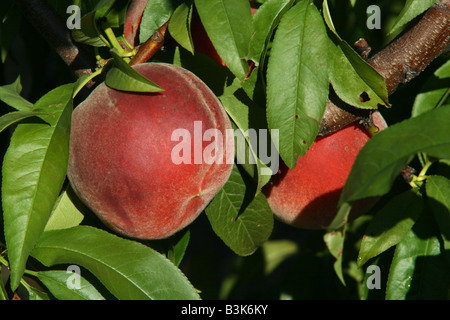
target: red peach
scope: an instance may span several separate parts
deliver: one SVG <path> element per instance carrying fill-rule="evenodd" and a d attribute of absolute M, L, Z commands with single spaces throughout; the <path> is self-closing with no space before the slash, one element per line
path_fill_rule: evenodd
<path fill-rule="evenodd" d="M 197 77 L 187 70 L 173 65 L 160 63 L 146 63 L 133 66 L 137 71 L 166 90 L 158 93 L 136 93 L 115 90 L 102 83 L 73 111 L 68 174 L 72 187 L 83 202 L 110 228 L 126 236 L 143 239 L 156 239 L 168 237 L 188 225 L 198 216 L 229 178 L 233 164 L 226 160 L 234 157 L 234 140 L 226 140 L 223 146 L 216 142 L 215 160 L 211 165 L 204 162 L 175 164 L 172 157 L 172 149 L 180 143 L 172 140 L 172 135 L 175 129 L 185 129 L 194 135 L 194 121 L 202 121 L 202 134 L 209 129 L 216 129 L 223 133 L 232 127 L 230 121 L 220 102 L 208 87 Z M 200 146 L 202 150 L 214 143 L 201 141 Z"/>
<path fill-rule="evenodd" d="M 357 155 L 361 149 L 371 137 L 364 127 L 358 124 L 353 124 L 327 136 L 316 139 L 304 157 L 299 158 L 295 168 L 291 169 L 281 162 L 279 171 L 263 189 L 269 203 L 275 215 L 279 220 L 296 227 L 306 229 L 323 229 L 329 226 L 337 214 L 337 207 L 340 195 Z M 376 199 L 371 198 L 357 201 L 352 208 L 350 215 L 351 220 L 361 215 L 373 206 Z M 381 131 L 387 125 L 377 111 L 374 115 L 374 123 Z"/>

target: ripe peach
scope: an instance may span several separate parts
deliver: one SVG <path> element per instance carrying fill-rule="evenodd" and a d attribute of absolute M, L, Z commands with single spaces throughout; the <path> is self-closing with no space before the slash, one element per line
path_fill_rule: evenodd
<path fill-rule="evenodd" d="M 183 129 L 191 135 L 202 135 L 207 129 L 215 129 L 224 132 L 232 127 L 230 121 L 220 102 L 208 87 L 197 77 L 187 70 L 173 65 L 160 63 L 145 63 L 134 66 L 137 71 L 166 90 L 158 93 L 136 93 L 115 90 L 102 83 L 92 92 L 88 98 L 75 108 L 72 121 L 68 175 L 72 186 L 79 197 L 107 226 L 121 234 L 134 238 L 147 239 L 165 238 L 190 224 L 224 185 L 231 173 L 233 163 L 225 160 L 234 157 L 234 141 L 229 138 L 223 145 L 218 141 L 202 141 L 194 147 L 203 149 L 216 145 L 212 153 L 214 160 L 210 165 L 204 161 L 175 164 L 172 155 L 174 147 L 180 143 L 172 140 L 174 130 Z M 201 121 L 201 130 L 194 131 L 194 121 Z M 195 151 L 193 145 L 191 155 L 193 160 Z"/>
<path fill-rule="evenodd" d="M 361 149 L 371 137 L 364 127 L 358 124 L 352 124 L 330 135 L 316 139 L 304 157 L 300 157 L 295 168 L 291 169 L 281 162 L 279 170 L 263 189 L 269 203 L 275 215 L 279 220 L 296 227 L 306 229 L 323 229 L 329 226 L 337 214 L 337 206 L 340 195 L 357 155 Z M 350 214 L 350 220 L 357 217 L 372 207 L 376 199 L 371 198 L 358 201 L 354 204 Z M 373 116 L 375 125 L 381 130 L 385 128 L 387 124 L 377 111 Z"/>

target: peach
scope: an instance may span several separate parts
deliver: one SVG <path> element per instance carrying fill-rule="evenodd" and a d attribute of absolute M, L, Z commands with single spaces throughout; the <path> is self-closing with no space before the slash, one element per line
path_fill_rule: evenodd
<path fill-rule="evenodd" d="M 358 153 L 371 136 L 361 124 L 352 124 L 328 136 L 317 138 L 304 156 L 299 158 L 295 168 L 291 169 L 281 162 L 279 171 L 271 179 L 263 189 L 269 203 L 275 215 L 279 220 L 295 227 L 306 229 L 323 229 L 329 226 L 337 214 L 337 207 L 340 195 Z M 349 219 L 354 219 L 370 209 L 374 204 L 376 199 L 372 198 L 357 201 L 352 208 Z M 375 125 L 381 130 L 385 128 L 386 124 L 380 114 L 376 112 L 373 117 Z"/>
<path fill-rule="evenodd" d="M 145 63 L 134 66 L 135 70 L 162 87 L 165 91 L 154 93 L 136 93 L 115 90 L 102 83 L 81 103 L 74 109 L 72 121 L 68 175 L 71 185 L 81 200 L 111 229 L 125 236 L 142 239 L 158 239 L 168 237 L 191 223 L 201 212 L 227 181 L 234 163 L 224 159 L 234 159 L 234 140 L 228 139 L 224 144 L 212 138 L 209 142 L 202 139 L 195 147 L 202 150 L 214 144 L 215 148 L 211 152 L 214 161 L 193 161 L 195 152 L 188 152 L 191 161 L 173 161 L 173 149 L 181 143 L 173 140 L 173 132 L 180 128 L 192 136 L 202 134 L 211 128 L 222 132 L 232 128 L 229 118 L 215 95 L 199 78 L 189 71 L 173 65 L 160 63 Z M 201 123 L 201 131 L 194 131 L 194 122 Z"/>

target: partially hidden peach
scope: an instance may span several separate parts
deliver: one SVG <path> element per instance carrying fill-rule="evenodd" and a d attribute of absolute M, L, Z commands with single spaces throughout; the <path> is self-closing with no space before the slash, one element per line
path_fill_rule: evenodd
<path fill-rule="evenodd" d="M 181 129 L 192 138 L 196 135 L 202 137 L 206 130 L 212 129 L 224 132 L 232 127 L 230 121 L 220 102 L 208 87 L 190 71 L 173 65 L 160 63 L 146 63 L 133 66 L 137 71 L 166 90 L 158 93 L 136 93 L 115 90 L 102 83 L 73 112 L 68 173 L 69 180 L 77 195 L 108 227 L 121 234 L 132 238 L 147 239 L 166 238 L 188 225 L 198 216 L 229 178 L 233 164 L 226 160 L 234 157 L 234 140 L 228 139 L 223 143 L 216 142 L 212 152 L 213 161 L 194 161 L 195 147 L 203 150 L 215 143 L 215 139 L 203 140 L 190 150 L 189 161 L 173 161 L 173 148 L 180 144 L 180 137 L 173 138 L 174 130 Z M 194 129 L 194 122 L 201 123 L 201 129 Z"/>
<path fill-rule="evenodd" d="M 327 136 L 316 139 L 304 157 L 299 158 L 295 167 L 291 169 L 281 162 L 279 171 L 271 179 L 267 185 L 263 188 L 263 192 L 266 196 L 275 216 L 281 221 L 293 226 L 304 229 L 326 229 L 336 216 L 339 197 L 353 165 L 357 155 L 362 148 L 371 137 L 364 127 L 358 124 L 353 124 Z M 350 213 L 349 220 L 354 219 L 370 209 L 376 201 L 375 197 L 355 202 Z M 386 124 L 380 114 L 377 112 L 373 114 L 374 124 L 381 130 L 386 129 Z"/>
<path fill-rule="evenodd" d="M 194 47 L 195 51 L 197 51 L 213 59 L 219 63 L 226 67 L 225 63 L 220 57 L 210 39 L 207 34 L 207 33 L 202 24 L 198 14 L 195 10 L 191 22 L 191 33 Z M 250 2 L 252 15 L 256 13 L 257 9 L 254 4 Z"/>

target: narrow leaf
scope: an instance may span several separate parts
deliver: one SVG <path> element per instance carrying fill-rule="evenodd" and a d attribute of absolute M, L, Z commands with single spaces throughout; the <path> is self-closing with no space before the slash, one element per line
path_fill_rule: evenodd
<path fill-rule="evenodd" d="M 10 112 L 0 117 L 0 132 L 1 132 L 11 125 L 12 125 L 20 121 L 33 116 L 45 115 L 46 113 L 34 111 L 13 111 L 15 112 Z"/>
<path fill-rule="evenodd" d="M 378 133 L 367 142 L 358 155 L 341 194 L 340 204 L 372 196 L 379 196 L 387 193 L 405 165 L 419 152 L 424 152 L 433 157 L 450 159 L 450 136 L 447 131 L 450 126 L 450 107 L 442 107 L 396 124 Z"/>
<path fill-rule="evenodd" d="M 402 27 L 419 15 L 421 14 L 431 7 L 438 0 L 407 0 L 403 8 L 399 14 L 393 25 L 390 30 L 389 35 L 397 31 Z"/>
<path fill-rule="evenodd" d="M 443 105 L 446 99 L 450 94 L 450 79 L 442 80 L 433 76 L 428 79 L 415 98 L 411 113 L 412 117 L 414 117 L 426 112 L 430 111 Z"/>
<path fill-rule="evenodd" d="M 387 250 L 391 247 L 397 245 L 407 234 L 417 220 L 423 208 L 423 201 L 421 196 L 415 191 L 409 190 L 392 198 L 375 216 L 369 225 L 362 239 L 357 264 L 361 266 L 370 259 L 378 255 Z"/>
<path fill-rule="evenodd" d="M 424 214 L 421 217 L 401 242 L 397 245 L 391 265 L 387 284 L 386 295 L 386 300 L 401 300 L 405 299 L 414 300 L 437 299 L 447 299 L 450 286 L 450 276 L 447 262 L 442 254 L 439 238 L 435 234 L 433 223 L 429 215 Z"/>
<path fill-rule="evenodd" d="M 334 264 L 334 269 L 337 275 L 341 282 L 345 285 L 345 282 L 343 274 L 342 265 L 343 253 L 344 247 L 345 231 L 342 229 L 336 231 L 330 232 L 325 234 L 323 238 L 326 245 L 329 251 L 334 257 L 336 260 Z"/>
<path fill-rule="evenodd" d="M 98 292 L 96 288 L 80 275 L 77 275 L 69 271 L 54 270 L 50 271 L 42 271 L 37 274 L 38 279 L 44 284 L 57 299 L 62 300 L 104 300 L 103 296 Z M 72 284 L 71 277 L 76 276 L 78 278 Z"/>
<path fill-rule="evenodd" d="M 140 43 L 143 43 L 149 39 L 154 33 L 154 32 L 170 19 L 171 16 L 174 11 L 180 4 L 181 0 L 153 0 L 148 2 L 143 13 L 140 26 L 139 37 Z"/>
<path fill-rule="evenodd" d="M 0 87 L 0 100 L 12 107 L 18 110 L 23 111 L 29 111 L 33 108 L 33 104 L 22 97 L 20 94 L 22 90 L 22 86 L 20 82 L 20 75 L 13 84 L 5 85 Z"/>
<path fill-rule="evenodd" d="M 280 20 L 284 13 L 291 8 L 295 1 L 293 0 L 269 0 L 264 2 L 264 4 L 259 7 L 253 17 L 254 32 L 250 42 L 248 59 L 254 61 L 256 66 L 259 66 L 261 61 L 265 59 L 265 51 L 267 50 L 267 46 L 275 29 L 278 25 Z"/>
<path fill-rule="evenodd" d="M 245 58 L 248 54 L 250 39 L 253 33 L 253 28 L 251 10 L 249 2 L 240 0 L 195 0 L 195 5 L 200 17 L 202 23 L 208 35 L 218 54 L 235 76 L 243 82 L 249 70 L 248 64 Z"/>
<path fill-rule="evenodd" d="M 273 225 L 273 215 L 271 210 L 264 195 L 260 193 L 255 196 L 255 189 L 246 185 L 242 176 L 236 165 L 235 165 L 229 179 L 223 188 L 219 192 L 208 206 L 205 211 L 213 229 L 218 236 L 236 253 L 243 256 L 251 254 L 263 243 L 267 240 L 272 231 Z"/>
<path fill-rule="evenodd" d="M 278 129 L 280 137 L 279 152 L 286 165 L 290 168 L 294 167 L 299 156 L 303 156 L 314 140 L 318 132 L 320 123 L 325 109 L 329 89 L 327 63 L 328 38 L 323 20 L 316 7 L 309 1 L 301 1 L 283 15 L 275 35 L 268 64 L 267 77 L 267 119 L 270 130 Z"/>
<path fill-rule="evenodd" d="M 59 193 L 66 175 L 69 149 L 69 138 L 72 107 L 72 94 L 73 84 L 68 84 L 54 89 L 44 96 L 35 104 L 35 108 L 51 114 L 47 116 L 40 116 L 46 121 L 23 123 L 18 125 L 12 136 L 10 144 L 4 158 L 3 169 L 2 198 L 5 235 L 11 270 L 11 286 L 14 291 L 19 284 L 29 253 L 43 231 Z"/>
<path fill-rule="evenodd" d="M 48 231 L 44 233 L 31 254 L 42 263 L 47 266 L 58 264 L 77 264 L 87 269 L 97 277 L 109 291 L 119 299 L 123 300 L 164 299 L 168 300 L 177 299 L 199 299 L 197 292 L 178 268 L 173 265 L 167 258 L 150 248 L 134 241 L 121 238 L 104 231 L 87 226 L 80 226 L 68 229 Z"/>
<path fill-rule="evenodd" d="M 450 60 L 445 63 L 437 70 L 436 70 L 434 74 L 439 78 L 442 79 L 446 78 L 450 78 Z"/>
<path fill-rule="evenodd" d="M 174 265 L 178 267 L 180 264 L 185 254 L 185 252 L 188 246 L 190 238 L 190 233 L 189 228 L 185 230 L 181 231 L 170 237 L 169 241 L 170 249 L 168 253 L 168 258 L 172 261 Z"/>
<path fill-rule="evenodd" d="M 379 105 L 384 105 L 389 106 L 387 89 L 384 78 L 370 65 L 345 41 L 338 35 L 334 27 L 328 5 L 327 0 L 323 1 L 323 14 L 326 22 L 329 28 L 333 33 L 335 37 L 333 38 L 334 44 L 330 43 L 330 54 L 329 58 L 331 62 L 329 68 L 330 80 L 337 95 L 344 101 L 349 104 L 358 108 L 369 109 L 377 109 Z"/>
<path fill-rule="evenodd" d="M 193 6 L 193 0 L 189 0 L 180 4 L 174 12 L 169 22 L 168 28 L 171 35 L 181 46 L 193 54 L 194 54 L 194 47 L 192 38 L 191 34 L 190 25 L 192 16 Z"/>
<path fill-rule="evenodd" d="M 264 115 L 264 110 L 257 105 L 245 96 L 244 92 L 240 88 L 239 82 L 236 78 L 232 85 L 226 88 L 225 91 L 219 98 L 227 113 L 233 121 L 236 126 L 235 130 L 236 144 L 235 142 L 236 150 L 237 163 L 243 166 L 246 171 L 257 183 L 257 193 L 269 181 L 272 175 L 278 171 L 279 157 L 275 145 L 272 141 L 270 136 L 264 137 L 260 134 L 260 130 L 265 133 L 268 133 L 266 122 Z"/>

